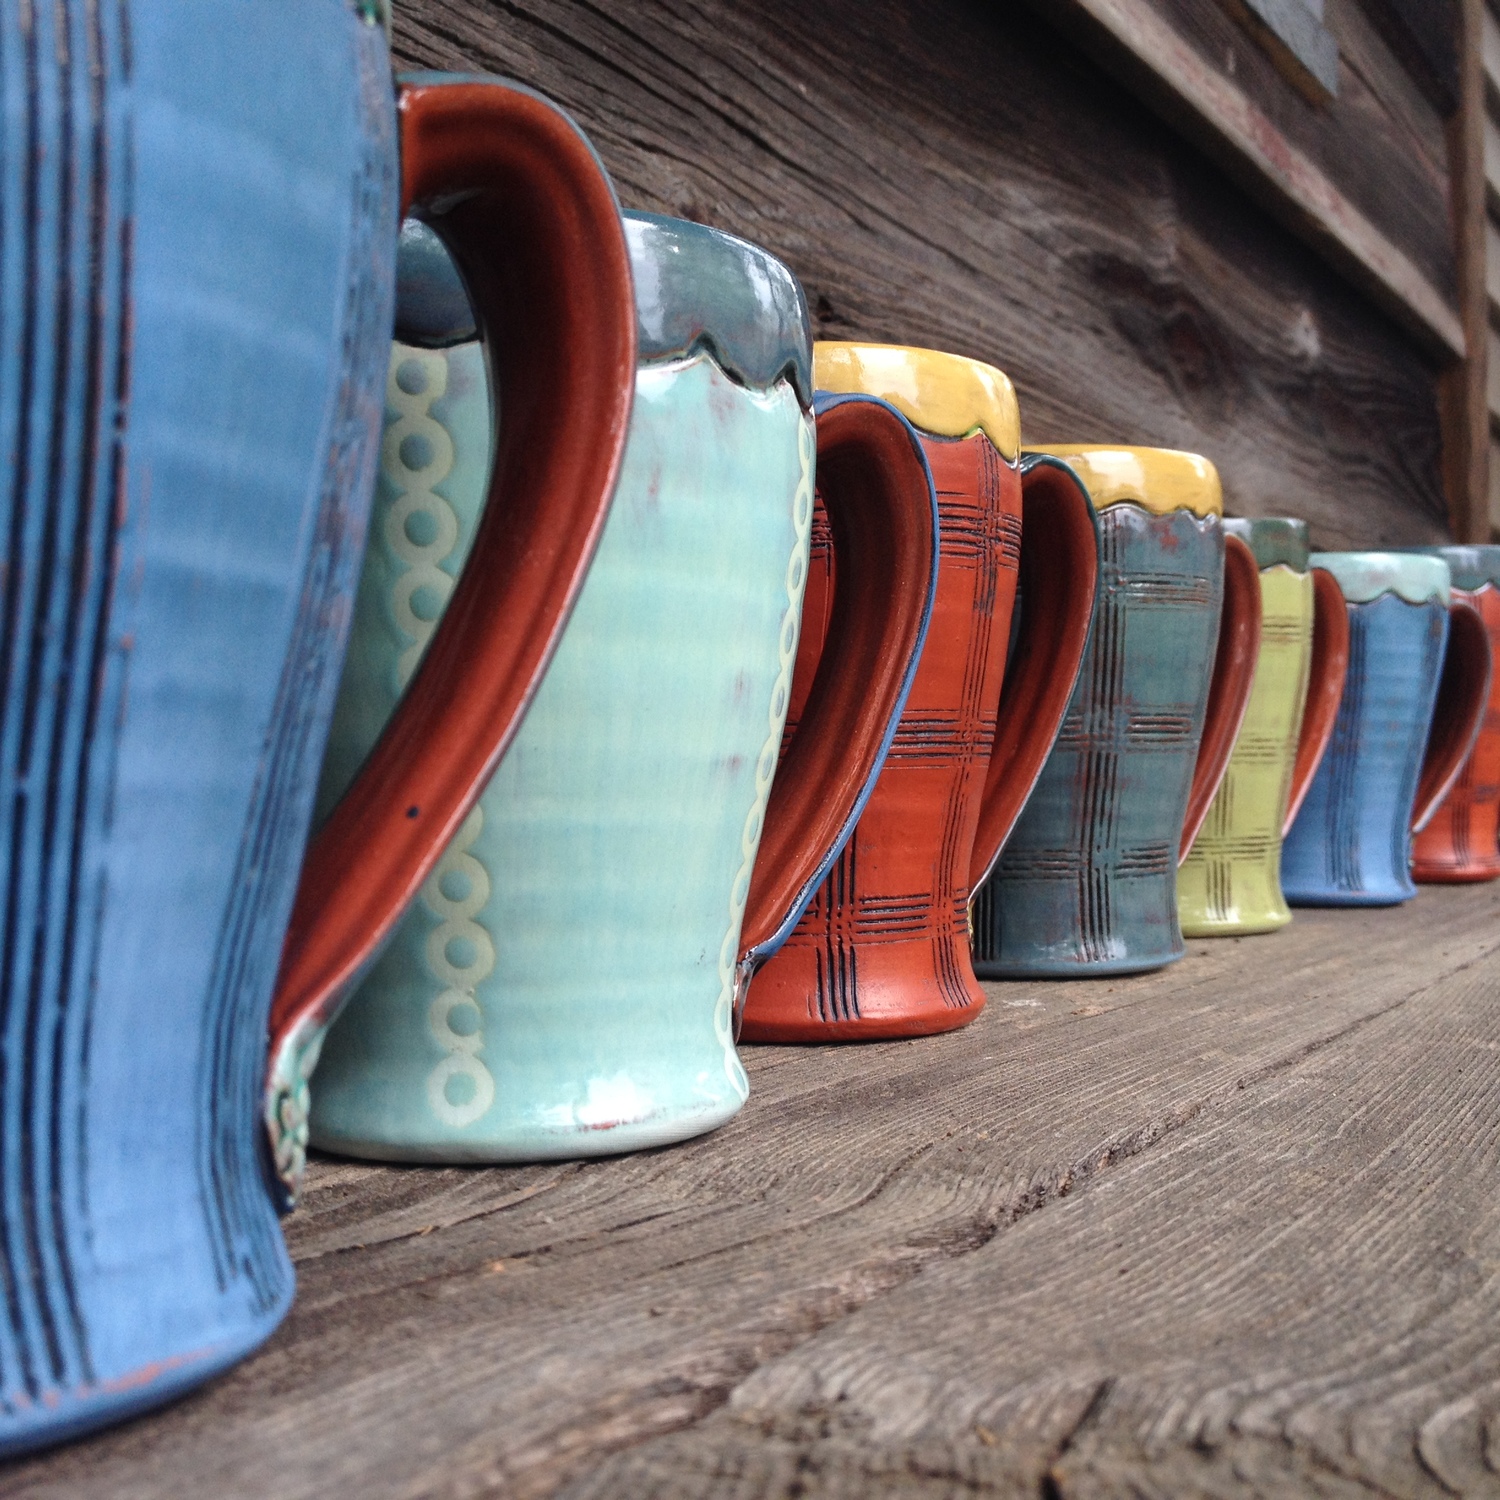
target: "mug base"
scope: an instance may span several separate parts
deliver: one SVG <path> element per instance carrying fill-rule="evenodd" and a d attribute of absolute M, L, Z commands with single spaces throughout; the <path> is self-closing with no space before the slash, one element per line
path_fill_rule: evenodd
<path fill-rule="evenodd" d="M 798 1044 L 851 1043 L 906 1039 L 945 1033 L 967 1026 L 982 1012 L 985 1003 L 982 997 L 978 1002 L 964 1007 L 947 1006 L 915 1012 L 875 1015 L 840 1021 L 744 1021 L 739 1039 L 742 1044 Z"/>
<path fill-rule="evenodd" d="M 0 1462 L 87 1436 L 179 1400 L 230 1369 L 263 1346 L 291 1308 L 290 1292 L 283 1302 L 258 1320 L 248 1332 L 196 1351 L 159 1360 L 84 1387 L 56 1395 L 53 1403 L 31 1412 L 12 1412 L 0 1419 Z"/>
<path fill-rule="evenodd" d="M 1108 960 L 1047 961 L 1025 962 L 1006 960 L 975 960 L 975 971 L 982 980 L 1077 979 L 1111 978 L 1153 972 L 1176 962 L 1184 956 L 1185 949 L 1165 954 L 1133 956 Z"/>
<path fill-rule="evenodd" d="M 855 941 L 835 964 L 822 937 L 806 940 L 798 933 L 752 979 L 739 1035 L 740 1042 L 776 1044 L 817 1044 L 904 1039 L 949 1032 L 967 1025 L 981 1013 L 986 1001 L 970 966 L 966 934 L 948 931 L 908 939 Z"/>
<path fill-rule="evenodd" d="M 1414 863 L 1412 867 L 1412 878 L 1419 884 L 1470 884 L 1490 882 L 1500 877 L 1500 862 L 1459 867 Z"/>
<path fill-rule="evenodd" d="M 1293 907 L 1331 908 L 1362 907 L 1382 907 L 1400 905 L 1412 899 L 1418 892 L 1413 888 L 1406 891 L 1395 890 L 1383 891 L 1328 891 L 1286 892 L 1288 903 Z"/>
<path fill-rule="evenodd" d="M 732 1096 L 699 1110 L 671 1110 L 632 1121 L 579 1123 L 565 1129 L 515 1126 L 481 1139 L 437 1138 L 414 1140 L 372 1135 L 343 1135 L 314 1127 L 310 1143 L 322 1152 L 365 1160 L 393 1163 L 437 1165 L 491 1165 L 573 1160 L 612 1156 L 676 1144 L 713 1131 L 735 1116 L 745 1103 L 742 1097 Z"/>
<path fill-rule="evenodd" d="M 1189 919 L 1180 923 L 1184 938 L 1225 938 L 1268 934 L 1283 929 L 1292 919 L 1290 911 L 1219 921 L 1208 919 L 1199 920 Z"/>

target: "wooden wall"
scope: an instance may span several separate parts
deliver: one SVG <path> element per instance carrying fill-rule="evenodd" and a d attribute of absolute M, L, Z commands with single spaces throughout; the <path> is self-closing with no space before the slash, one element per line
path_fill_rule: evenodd
<path fill-rule="evenodd" d="M 568 108 L 594 141 L 626 205 L 683 215 L 753 238 L 785 259 L 802 279 L 822 336 L 931 344 L 996 362 L 1017 382 L 1026 441 L 1131 441 L 1198 449 L 1219 464 L 1231 512 L 1306 515 L 1324 547 L 1442 540 L 1446 532 L 1437 394 L 1440 359 L 1041 17 L 1018 4 L 955 0 L 638 0 L 605 7 L 583 0 L 400 0 L 394 26 L 399 64 L 501 72 L 537 87 Z M 1399 189 L 1415 202 L 1433 191 L 1426 135 Z"/>

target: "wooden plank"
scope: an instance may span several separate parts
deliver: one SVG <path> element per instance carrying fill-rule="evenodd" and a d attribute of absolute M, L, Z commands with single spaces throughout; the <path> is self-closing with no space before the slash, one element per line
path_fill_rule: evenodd
<path fill-rule="evenodd" d="M 1490 422 L 1500 424 L 1500 334 L 1493 328 L 1489 328 L 1486 334 L 1489 352 L 1486 387 L 1487 399 L 1486 404 Z"/>
<path fill-rule="evenodd" d="M 1488 209 L 1491 215 L 1500 216 L 1500 122 L 1487 111 L 1483 120 L 1483 167 Z"/>
<path fill-rule="evenodd" d="M 1280 1107 L 1290 1077 L 1384 1023 L 1340 1100 L 1384 1077 L 1411 1089 L 1382 1108 L 1389 1129 L 1420 1110 L 1449 1063 L 1427 1022 L 1453 975 L 1493 976 L 1500 947 L 1500 887 L 1428 889 L 1407 909 L 1303 913 L 1276 937 L 1193 945 L 1173 969 L 1131 980 L 989 986 L 990 1006 L 971 1028 L 942 1038 L 840 1049 L 747 1048 L 753 1095 L 743 1114 L 718 1134 L 667 1151 L 585 1164 L 447 1171 L 314 1162 L 307 1206 L 287 1223 L 300 1286 L 292 1316 L 265 1351 L 178 1408 L 0 1473 L 6 1500 L 169 1500 L 175 1496 L 255 1497 L 549 1495 L 631 1446 L 701 1422 L 708 1441 L 739 1452 L 707 1416 L 800 1358 L 819 1361 L 822 1329 L 881 1327 L 917 1346 L 924 1342 L 901 1297 L 969 1260 L 984 1268 L 982 1302 L 1008 1297 L 1016 1345 L 979 1306 L 987 1346 L 974 1365 L 976 1388 L 999 1389 L 1017 1349 L 1113 1347 L 1110 1323 L 1082 1298 L 1071 1317 L 1054 1274 L 1044 1323 L 1027 1319 L 1024 1282 L 988 1270 L 1018 1234 L 1018 1264 L 1031 1265 L 1037 1234 L 1079 1265 L 1069 1205 L 1122 1180 L 1107 1201 L 1171 1202 L 1165 1226 L 1147 1216 L 1129 1247 L 1155 1268 L 1186 1205 L 1177 1178 L 1214 1204 L 1217 1187 L 1200 1175 L 1202 1126 L 1222 1149 Z M 1294 1223 L 1328 1191 L 1318 1127 L 1227 1156 L 1243 1194 Z M 1468 1274 L 1441 1249 L 1462 1226 L 1445 1219 L 1428 1237 L 1402 1220 L 1417 1256 L 1412 1277 Z M 720 1476 L 695 1488 L 650 1468 L 661 1494 L 793 1494 L 799 1490 Z M 1387 1166 L 1417 1197 L 1437 1168 L 1432 1153 L 1409 1149 Z M 598 1494 L 641 1494 L 629 1465 L 590 1482 Z M 1475 1106 L 1455 1120 L 1442 1088 L 1431 1125 L 1459 1141 Z M 1382 1287 L 1372 1280 L 1347 1291 L 1365 1317 Z M 1450 1196 L 1465 1209 L 1494 1198 L 1480 1190 Z"/>
<path fill-rule="evenodd" d="M 1068 28 L 1128 79 L 1166 118 L 1216 157 L 1222 166 L 1437 354 L 1461 359 L 1465 348 L 1462 323 L 1445 294 L 1402 248 L 1333 182 L 1317 161 L 1278 130 L 1260 106 L 1162 17 L 1152 0 L 1033 0 L 1039 9 Z"/>
<path fill-rule="evenodd" d="M 1490 539 L 1493 543 L 1500 534 L 1500 441 L 1497 441 L 1492 430 L 1490 444 L 1488 483 L 1488 511 L 1490 526 Z"/>
<path fill-rule="evenodd" d="M 521 79 L 562 102 L 591 135 L 627 204 L 707 221 L 768 246 L 799 274 L 822 335 L 935 345 L 993 361 L 1016 379 L 1027 439 L 1133 441 L 1206 452 L 1219 466 L 1237 513 L 1306 515 L 1321 545 L 1434 542 L 1447 536 L 1433 362 L 1089 61 L 1061 46 L 1053 30 L 1022 7 L 975 7 L 950 0 L 742 4 L 656 0 L 606 9 L 573 0 L 409 0 L 396 11 L 396 50 L 403 65 L 487 69 Z"/>
<path fill-rule="evenodd" d="M 1481 1496 L 1500 1490 L 1500 1342 L 1500 1197 L 1489 1189 L 1500 1169 L 1500 953 L 1427 983 L 1411 1000 L 1305 1054 L 1262 1083 L 1206 1108 L 1172 1137 L 964 1257 L 929 1267 L 920 1279 L 764 1365 L 737 1387 L 726 1410 L 689 1431 L 627 1452 L 564 1492 L 565 1500 L 674 1500 L 694 1496 L 1059 1496 Z"/>
<path fill-rule="evenodd" d="M 1500 111 L 1500 25 L 1491 6 L 1487 3 L 1483 6 L 1482 25 L 1481 54 L 1486 86 L 1486 97 L 1491 109 Z"/>
<path fill-rule="evenodd" d="M 1256 38 L 1281 72 L 1313 105 L 1324 105 L 1338 94 L 1339 57 L 1337 45 L 1322 24 L 1321 5 L 1316 15 L 1306 0 L 1231 0 L 1230 8 Z"/>
<path fill-rule="evenodd" d="M 1449 152 L 1461 312 L 1469 355 L 1444 373 L 1441 399 L 1444 422 L 1444 464 L 1451 525 L 1458 540 L 1483 543 L 1489 540 L 1489 409 L 1494 409 L 1498 391 L 1490 389 L 1500 377 L 1490 325 L 1486 280 L 1486 211 L 1484 127 L 1489 123 L 1482 78 L 1481 45 L 1486 0 L 1460 0 L 1464 43 L 1459 62 L 1460 106 L 1448 124 Z"/>
<path fill-rule="evenodd" d="M 1444 118 L 1457 109 L 1461 92 L 1459 36 L 1464 29 L 1461 14 L 1462 0 L 1368 0 L 1367 9 L 1391 48 Z"/>
<path fill-rule="evenodd" d="M 1485 265 L 1486 285 L 1490 318 L 1500 320 L 1500 229 L 1493 220 L 1486 216 L 1485 227 Z"/>
<path fill-rule="evenodd" d="M 1270 59 L 1242 33 L 1225 6 L 1190 0 L 1149 0 L 1163 21 L 1213 68 L 1232 80 L 1282 137 L 1313 160 L 1335 186 L 1397 246 L 1456 308 L 1457 297 L 1449 202 L 1449 168 L 1443 117 L 1423 92 L 1375 21 L 1384 13 L 1378 0 L 1328 0 L 1324 24 L 1337 39 L 1340 55 L 1339 98 L 1315 109 L 1284 82 Z"/>

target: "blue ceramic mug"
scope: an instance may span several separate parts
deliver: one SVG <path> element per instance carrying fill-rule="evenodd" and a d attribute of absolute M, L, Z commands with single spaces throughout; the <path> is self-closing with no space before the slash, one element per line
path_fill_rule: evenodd
<path fill-rule="evenodd" d="M 524 726 L 476 809 L 376 966 L 330 1033 L 311 1090 L 315 1144 L 366 1158 L 454 1162 L 576 1157 L 664 1144 L 714 1128 L 740 1109 L 749 1089 L 732 1040 L 735 1004 L 752 968 L 788 934 L 856 820 L 898 721 L 925 632 L 936 578 L 936 506 L 921 445 L 895 409 L 866 398 L 820 401 L 814 426 L 809 323 L 800 288 L 787 268 L 754 245 L 685 221 L 626 215 L 638 301 L 641 360 L 625 468 L 592 572 Z M 442 594 L 458 571 L 481 508 L 476 476 L 489 441 L 489 410 L 474 345 L 427 352 L 398 344 L 392 363 L 380 491 L 325 777 L 325 799 L 336 796 L 397 699 Z M 818 486 L 832 522 L 844 582 L 833 653 L 781 771 L 776 764 L 795 662 L 813 509 L 815 444 Z M 439 343 L 455 322 L 434 293 L 402 329 Z M 419 568 L 432 597 L 411 607 Z"/>
<path fill-rule="evenodd" d="M 516 292 L 480 296 L 496 347 L 528 377 L 530 451 L 496 465 L 516 533 L 485 545 L 498 587 L 439 639 L 375 798 L 366 779 L 309 861 L 315 873 L 336 853 L 377 871 L 435 860 L 504 737 L 566 611 L 605 511 L 633 394 L 634 334 L 627 254 L 609 185 L 574 127 L 533 95 L 491 82 L 408 87 L 398 184 L 397 112 L 383 33 L 342 0 L 226 0 L 214 5 L 60 3 L 0 10 L 0 447 L 5 456 L 0 581 L 0 795 L 7 811 L 0 902 L 0 1456 L 68 1436 L 156 1403 L 220 1370 L 264 1339 L 287 1309 L 294 1282 L 276 1218 L 286 1193 L 261 1128 L 267 1017 L 294 898 L 361 557 L 379 437 L 400 198 L 418 209 L 468 189 L 458 222 L 434 215 L 463 255 L 509 261 Z M 280 997 L 308 1036 L 400 905 L 400 882 L 365 891 L 316 877 L 302 886 Z M 535 543 L 545 583 L 529 596 L 506 559 L 516 541 Z M 284 1170 L 296 1168 L 296 1098 L 273 1092 Z M 492 650 L 507 683 L 462 694 L 461 666 Z M 410 753 L 419 731 L 449 746 L 444 757 Z"/>
<path fill-rule="evenodd" d="M 1491 671 L 1488 632 L 1477 610 L 1452 598 L 1449 564 L 1442 557 L 1392 552 L 1312 553 L 1310 565 L 1332 573 L 1344 595 L 1350 628 L 1349 666 L 1331 742 L 1282 849 L 1282 885 L 1291 905 L 1391 905 L 1417 894 L 1410 872 L 1411 835 L 1423 828 L 1461 772 L 1482 724 Z"/>

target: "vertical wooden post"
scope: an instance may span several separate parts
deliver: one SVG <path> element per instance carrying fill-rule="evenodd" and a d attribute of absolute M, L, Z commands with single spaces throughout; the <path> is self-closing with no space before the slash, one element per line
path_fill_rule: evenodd
<path fill-rule="evenodd" d="M 1485 182 L 1483 152 L 1485 107 L 1482 50 L 1485 0 L 1460 0 L 1459 104 L 1447 127 L 1451 191 L 1460 313 L 1467 355 L 1444 372 L 1441 382 L 1444 481 L 1452 530 L 1460 542 L 1487 542 L 1490 537 L 1489 497 L 1489 421 L 1487 395 L 1488 314 L 1485 275 Z"/>

